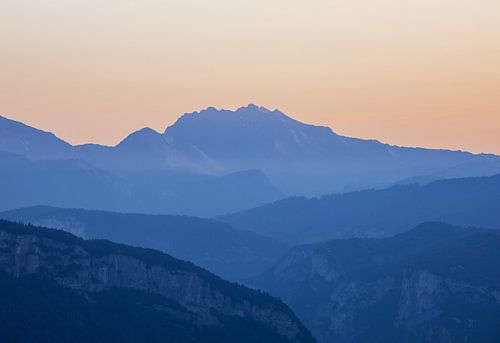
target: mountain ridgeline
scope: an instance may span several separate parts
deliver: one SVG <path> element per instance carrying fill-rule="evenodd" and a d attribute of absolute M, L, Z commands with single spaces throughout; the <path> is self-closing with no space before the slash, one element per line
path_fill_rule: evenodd
<path fill-rule="evenodd" d="M 9 152 L 25 156 L 31 159 L 42 159 L 61 158 L 67 155 L 72 149 L 71 145 L 57 137 L 52 133 L 36 129 L 22 123 L 0 116 L 0 151 Z"/>
<path fill-rule="evenodd" d="M 182 150 L 187 147 L 202 152 L 204 157 L 208 157 L 209 165 L 205 159 L 196 162 L 204 169 L 215 166 L 223 170 L 259 169 L 269 176 L 272 182 L 289 194 L 301 195 L 322 194 L 330 192 L 373 187 L 382 187 L 406 177 L 431 174 L 443 177 L 451 177 L 477 175 L 489 175 L 500 172 L 500 157 L 492 155 L 473 155 L 465 152 L 400 147 L 384 144 L 374 140 L 364 140 L 339 135 L 327 127 L 308 125 L 291 118 L 278 110 L 270 110 L 252 104 L 234 111 L 220 110 L 211 107 L 199 112 L 185 114 L 173 125 L 165 130 L 164 137 Z"/>
<path fill-rule="evenodd" d="M 182 259 L 190 261 L 226 279 L 235 280 L 245 279 L 261 273 L 268 269 L 286 252 L 287 246 L 269 238 L 247 231 L 235 230 L 227 224 L 213 220 L 182 216 L 162 215 L 127 214 L 111 212 L 76 209 L 67 209 L 42 206 L 37 206 L 8 211 L 0 213 L 0 218 L 13 221 L 33 224 L 56 229 L 61 229 L 86 239 L 105 239 L 120 243 L 129 245 L 156 249 Z"/>
<path fill-rule="evenodd" d="M 0 121 L 0 150 L 24 156 L 32 161 L 49 159 L 53 162 L 44 162 L 48 173 L 60 173 L 61 167 L 52 160 L 79 160 L 96 169 L 94 174 L 105 173 L 114 177 L 102 189 L 103 199 L 112 198 L 117 201 L 109 201 L 90 207 L 78 195 L 62 204 L 46 195 L 43 202 L 34 203 L 31 199 L 38 200 L 41 196 L 35 191 L 21 195 L 26 202 L 15 206 L 29 206 L 41 204 L 65 207 L 77 207 L 163 214 L 183 214 L 209 217 L 250 208 L 274 201 L 288 195 L 315 195 L 344 191 L 386 187 L 401 180 L 424 175 L 433 178 L 445 178 L 492 175 L 500 172 L 500 156 L 484 154 L 474 155 L 466 152 L 392 146 L 373 140 L 363 140 L 339 135 L 329 128 L 305 124 L 289 117 L 278 110 L 269 110 L 252 104 L 233 111 L 210 108 L 183 115 L 162 133 L 145 128 L 131 134 L 114 147 L 91 144 L 72 146 L 51 134 L 2 117 Z M 118 198 L 115 188 L 116 182 L 124 184 L 119 189 L 128 196 Z M 11 183 L 22 183 L 11 175 Z M 47 176 L 37 173 L 38 180 Z M 96 182 L 106 182 L 101 176 Z M 80 191 L 76 181 L 73 187 Z M 35 183 L 34 190 L 42 187 Z"/>
<path fill-rule="evenodd" d="M 0 282 L 2 289 L 0 296 L 0 317 L 2 321 L 0 340 L 4 342 L 218 342 L 315 342 L 310 334 L 285 304 L 267 294 L 225 281 L 199 267 L 154 250 L 135 248 L 106 241 L 87 241 L 62 231 L 0 221 Z"/>
<path fill-rule="evenodd" d="M 10 153 L 0 152 L 0 186 L 3 194 L 0 198 L 0 209 L 7 209 L 44 204 L 55 206 L 70 206 L 88 208 L 100 208 L 110 210 L 133 210 L 135 200 L 128 185 L 123 179 L 97 168 L 82 160 L 31 160 L 24 156 Z"/>
<path fill-rule="evenodd" d="M 283 198 L 283 193 L 271 184 L 266 176 L 258 170 L 248 170 L 221 176 L 163 170 L 151 170 L 118 174 L 103 170 L 84 160 L 74 159 L 31 160 L 24 156 L 0 151 L 0 186 L 10 197 L 0 197 L 0 210 L 5 210 L 28 206 L 47 205 L 58 207 L 68 207 L 154 214 L 177 214 L 210 217 L 257 206 Z"/>
<path fill-rule="evenodd" d="M 399 185 L 380 190 L 368 190 L 329 195 L 318 198 L 293 197 L 257 208 L 219 217 L 217 219 L 226 222 L 239 229 L 253 231 L 286 242 L 294 244 L 319 241 L 334 238 L 387 236 L 406 231 L 423 222 L 430 221 L 441 221 L 462 226 L 481 226 L 487 228 L 500 228 L 500 174 L 493 176 L 440 180 L 421 186 L 417 184 Z"/>
<path fill-rule="evenodd" d="M 390 238 L 346 239 L 296 247 L 287 253 L 273 269 L 252 281 L 253 285 L 280 297 L 290 306 L 320 342 L 497 342 L 500 338 L 500 270 L 498 266 L 500 259 L 500 230 L 465 229 L 439 223 L 426 223 L 410 231 Z"/>

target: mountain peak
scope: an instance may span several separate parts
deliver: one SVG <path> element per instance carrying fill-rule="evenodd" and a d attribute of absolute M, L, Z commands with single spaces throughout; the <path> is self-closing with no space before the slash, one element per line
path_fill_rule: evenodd
<path fill-rule="evenodd" d="M 160 134 L 160 133 L 149 127 L 145 127 L 143 128 L 142 128 L 133 132 L 126 137 L 123 141 L 133 137 L 140 137 L 155 136 Z"/>
<path fill-rule="evenodd" d="M 163 136 L 159 133 L 151 128 L 145 127 L 132 133 L 122 140 L 117 146 L 118 147 L 131 146 L 147 144 L 156 144 L 158 143 L 163 144 Z"/>
<path fill-rule="evenodd" d="M 264 107 L 252 104 L 233 110 L 217 109 L 213 107 L 197 112 L 188 113 L 179 118 L 174 124 L 165 130 L 164 135 L 169 142 L 174 142 L 180 146 L 189 147 L 216 161 L 230 161 L 232 170 L 259 168 L 258 164 L 244 162 L 240 164 L 242 160 L 252 161 L 264 159 L 270 163 L 274 163 L 276 157 L 288 160 L 293 160 L 303 155 L 318 154 L 328 151 L 329 147 L 336 142 L 336 135 L 328 128 L 305 124 L 287 116 L 278 110 L 270 110 Z"/>
<path fill-rule="evenodd" d="M 144 127 L 132 133 L 131 135 L 151 136 L 155 136 L 159 134 L 158 132 L 153 129 L 149 127 Z"/>
<path fill-rule="evenodd" d="M 256 125 L 260 127 L 270 126 L 280 126 L 286 123 L 292 123 L 306 125 L 286 115 L 277 109 L 273 110 L 251 103 L 246 106 L 239 107 L 235 110 L 219 109 L 212 106 L 202 110 L 183 114 L 173 125 L 166 128 L 164 134 L 171 133 L 180 127 L 191 126 L 197 126 L 201 125 L 206 129 L 210 126 L 220 128 L 234 128 L 238 126 L 248 127 Z"/>
<path fill-rule="evenodd" d="M 276 110 L 271 111 L 265 107 L 256 105 L 256 104 L 251 103 L 246 106 L 242 106 L 234 110 L 222 109 L 218 109 L 214 106 L 210 106 L 202 110 L 188 113 L 186 113 L 180 117 L 178 121 L 184 118 L 188 118 L 197 117 L 201 115 L 203 116 L 210 115 L 228 115 L 241 114 L 245 114 L 278 113 L 282 114 L 280 111 Z"/>

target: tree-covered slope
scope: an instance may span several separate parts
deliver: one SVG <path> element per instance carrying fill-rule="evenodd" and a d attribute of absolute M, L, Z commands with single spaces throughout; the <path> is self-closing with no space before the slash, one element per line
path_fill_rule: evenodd
<path fill-rule="evenodd" d="M 234 280 L 251 277 L 259 274 L 269 268 L 286 252 L 287 246 L 272 239 L 247 231 L 242 231 L 234 229 L 228 224 L 207 219 L 183 216 L 131 214 L 113 212 L 58 208 L 43 206 L 37 206 L 8 211 L 0 213 L 0 217 L 9 220 L 35 224 L 47 227 L 65 230 L 86 239 L 105 239 L 124 244 L 157 249 L 182 259 L 191 261 L 227 279 Z"/>
<path fill-rule="evenodd" d="M 284 241 L 295 243 L 313 242 L 340 237 L 369 237 L 386 236 L 409 230 L 420 223 L 428 221 L 441 221 L 463 226 L 480 226 L 488 228 L 500 228 L 500 174 L 494 176 L 441 180 L 422 186 L 415 184 L 396 186 L 381 190 L 369 190 L 329 195 L 318 198 L 290 198 L 260 207 L 216 218 L 240 229 L 252 231 Z"/>
<path fill-rule="evenodd" d="M 408 232 L 389 238 L 341 239 L 315 244 L 296 247 L 286 254 L 275 267 L 253 281 L 253 285 L 280 297 L 292 308 L 320 342 L 497 342 L 500 338 L 500 268 L 500 230 L 466 229 L 439 223 L 423 224 Z"/>
<path fill-rule="evenodd" d="M 211 342 L 257 341 L 312 342 L 312 338 L 288 307 L 278 300 L 264 293 L 225 281 L 199 267 L 154 250 L 135 248 L 106 241 L 87 241 L 62 231 L 0 221 L 0 283 L 2 287 L 0 316 L 3 320 L 0 341 L 43 342 Z"/>

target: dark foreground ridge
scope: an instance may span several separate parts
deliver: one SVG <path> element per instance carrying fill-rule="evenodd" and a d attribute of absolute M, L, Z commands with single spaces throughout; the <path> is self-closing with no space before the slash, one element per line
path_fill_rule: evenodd
<path fill-rule="evenodd" d="M 0 319 L 2 323 L 0 341 L 7 342 L 237 342 L 314 342 L 313 338 L 287 306 L 280 301 L 264 293 L 225 281 L 203 269 L 155 250 L 132 247 L 101 240 L 86 241 L 66 232 L 0 220 Z"/>

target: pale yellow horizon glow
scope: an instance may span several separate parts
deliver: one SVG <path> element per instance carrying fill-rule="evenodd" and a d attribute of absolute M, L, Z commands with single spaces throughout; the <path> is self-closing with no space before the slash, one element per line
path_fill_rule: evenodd
<path fill-rule="evenodd" d="M 74 144 L 91 142 L 114 145 L 131 132 L 147 125 L 161 132 L 183 113 L 195 111 L 211 106 L 232 109 L 252 103 L 281 111 L 303 122 L 329 126 L 338 133 L 361 138 L 374 138 L 391 144 L 500 153 L 500 0 L 309 0 L 253 0 L 140 0 L 1 0 L 0 5 L 0 114 L 52 132 Z"/>

